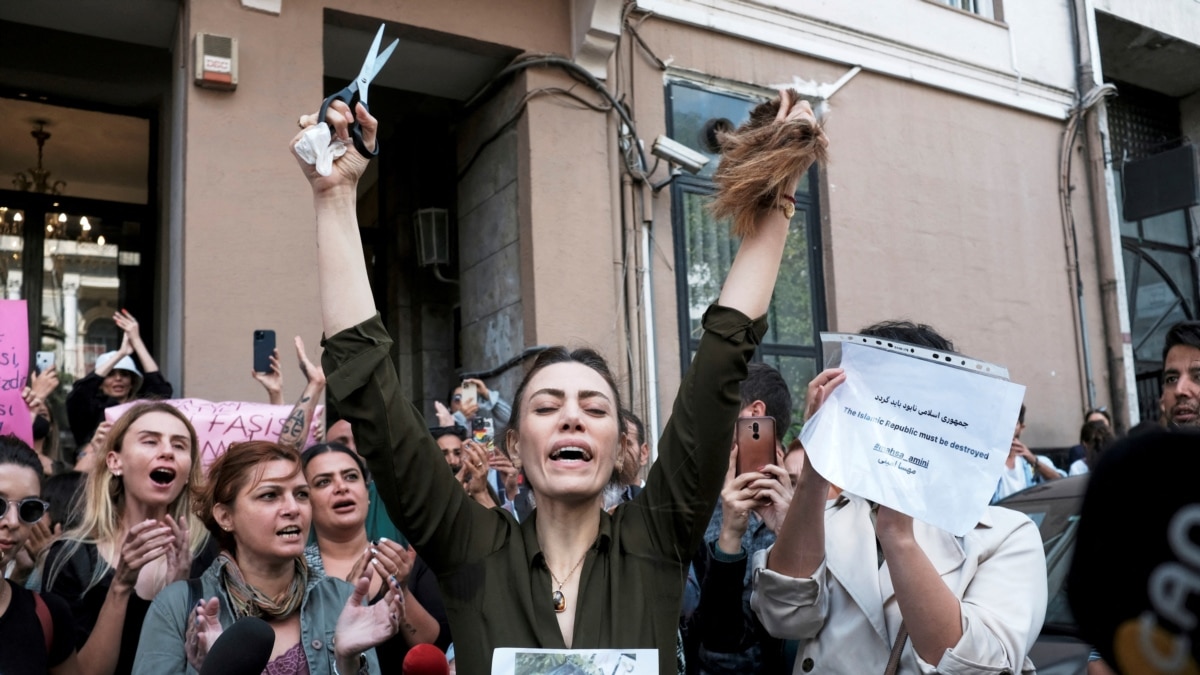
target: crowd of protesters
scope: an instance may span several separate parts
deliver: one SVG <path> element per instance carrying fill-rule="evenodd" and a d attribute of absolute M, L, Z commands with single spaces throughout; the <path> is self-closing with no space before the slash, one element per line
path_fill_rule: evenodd
<path fill-rule="evenodd" d="M 74 384 L 66 400 L 67 424 L 79 450 L 72 463 L 59 450 L 59 426 L 46 402 L 60 385 L 53 369 L 31 374 L 24 398 L 34 418 L 32 447 L 12 436 L 0 440 L 0 673 L 199 673 L 227 630 L 249 617 L 261 619 L 274 635 L 262 673 L 439 672 L 410 665 L 434 648 L 444 672 L 488 673 L 496 648 L 656 649 L 661 673 L 1033 672 L 1028 654 L 1046 613 L 1045 561 L 1037 528 L 1025 515 L 991 505 L 974 531 L 958 537 L 842 490 L 811 468 L 798 441 L 776 447 L 773 461 L 740 472 L 733 430 L 738 419 L 772 417 L 780 431 L 791 429 L 793 409 L 810 418 L 847 375 L 834 367 L 815 376 L 800 402 L 778 370 L 753 362 L 790 222 L 784 200 L 809 164 L 824 156 L 825 139 L 807 104 L 786 93 L 756 111 L 748 127 L 794 134 L 787 174 L 738 216 L 743 239 L 663 432 L 653 465 L 643 422 L 624 406 L 608 363 L 593 350 L 553 347 L 540 355 L 510 398 L 474 378 L 455 387 L 428 422 L 406 398 L 389 356 L 391 340 L 375 312 L 354 215 L 355 186 L 370 159 L 350 149 L 325 177 L 300 160 L 315 201 L 324 352 L 318 365 L 295 343 L 305 387 L 278 439 L 235 443 L 202 470 L 196 430 L 168 400 L 173 394 L 127 311 L 113 317 L 123 334 L 121 347 L 96 359 L 94 371 Z M 1105 408 L 1085 412 L 1078 442 L 1059 465 L 1025 445 L 1023 405 L 992 503 L 1036 484 L 1089 472 L 1115 437 Z M 1170 330 L 1164 355 L 1163 422 L 1171 426 L 1200 425 L 1200 324 L 1189 321 Z M 956 347 L 927 325 L 887 320 L 860 332 L 951 353 Z M 338 102 L 327 113 L 336 137 L 345 139 L 356 122 L 368 147 L 374 145 L 375 119 Z M 282 369 L 277 352 L 267 372 L 255 374 L 271 403 L 282 404 Z M 315 420 L 316 402 L 327 392 L 341 419 Z M 132 403 L 112 422 L 104 421 L 107 408 Z M 313 422 L 324 438 L 305 446 Z"/>

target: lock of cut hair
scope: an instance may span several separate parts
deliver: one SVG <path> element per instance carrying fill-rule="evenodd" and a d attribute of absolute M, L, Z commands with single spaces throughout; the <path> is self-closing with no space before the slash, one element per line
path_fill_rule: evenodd
<path fill-rule="evenodd" d="M 715 218 L 732 220 L 734 236 L 743 237 L 753 232 L 757 217 L 763 212 L 776 208 L 785 197 L 792 197 L 788 192 L 793 182 L 815 162 L 824 163 L 828 156 L 822 125 L 807 119 L 796 119 L 777 124 L 776 119 L 781 102 L 777 97 L 754 108 L 747 122 L 731 132 L 718 132 L 717 138 L 722 152 L 722 159 L 714 174 L 717 191 L 710 208 Z M 791 101 L 798 101 L 801 97 L 797 91 L 788 89 Z"/>

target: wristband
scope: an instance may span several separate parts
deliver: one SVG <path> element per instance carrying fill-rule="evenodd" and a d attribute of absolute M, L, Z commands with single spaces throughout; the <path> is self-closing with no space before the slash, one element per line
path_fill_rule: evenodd
<path fill-rule="evenodd" d="M 369 671 L 365 653 L 359 653 L 358 658 L 358 668 L 356 672 L 359 674 L 368 673 Z M 333 659 L 332 670 L 332 675 L 342 675 L 337 668 L 338 659 L 335 652 L 335 658 Z"/>

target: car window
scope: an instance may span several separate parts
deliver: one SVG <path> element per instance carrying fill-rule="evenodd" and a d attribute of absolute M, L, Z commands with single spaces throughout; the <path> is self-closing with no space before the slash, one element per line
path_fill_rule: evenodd
<path fill-rule="evenodd" d="M 1078 498 L 1059 498 L 1043 500 L 1021 500 L 1003 503 L 1005 507 L 1020 511 L 1029 516 L 1038 527 L 1042 538 L 1047 562 L 1047 582 L 1048 600 L 1045 627 L 1053 632 L 1073 632 L 1075 624 L 1066 596 L 1067 578 L 1073 555 L 1079 520 L 1079 512 L 1082 500 Z"/>

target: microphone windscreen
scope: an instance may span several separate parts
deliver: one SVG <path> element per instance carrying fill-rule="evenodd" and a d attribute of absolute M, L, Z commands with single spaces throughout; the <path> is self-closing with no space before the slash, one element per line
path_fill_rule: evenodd
<path fill-rule="evenodd" d="M 262 619 L 255 617 L 243 617 L 224 630 L 209 650 L 200 671 L 199 675 L 260 675 L 269 661 L 274 647 L 275 634 L 272 628 Z"/>
<path fill-rule="evenodd" d="M 402 675 L 448 675 L 449 667 L 445 653 L 433 644 L 423 643 L 412 647 L 405 656 L 402 666 Z"/>
<path fill-rule="evenodd" d="M 1124 439 L 1102 454 L 1098 466 L 1091 473 L 1080 516 L 1075 549 L 1067 584 L 1070 605 L 1083 637 L 1091 643 L 1110 666 L 1125 674 L 1200 673 L 1200 482 L 1200 434 L 1189 431 L 1155 431 Z"/>

